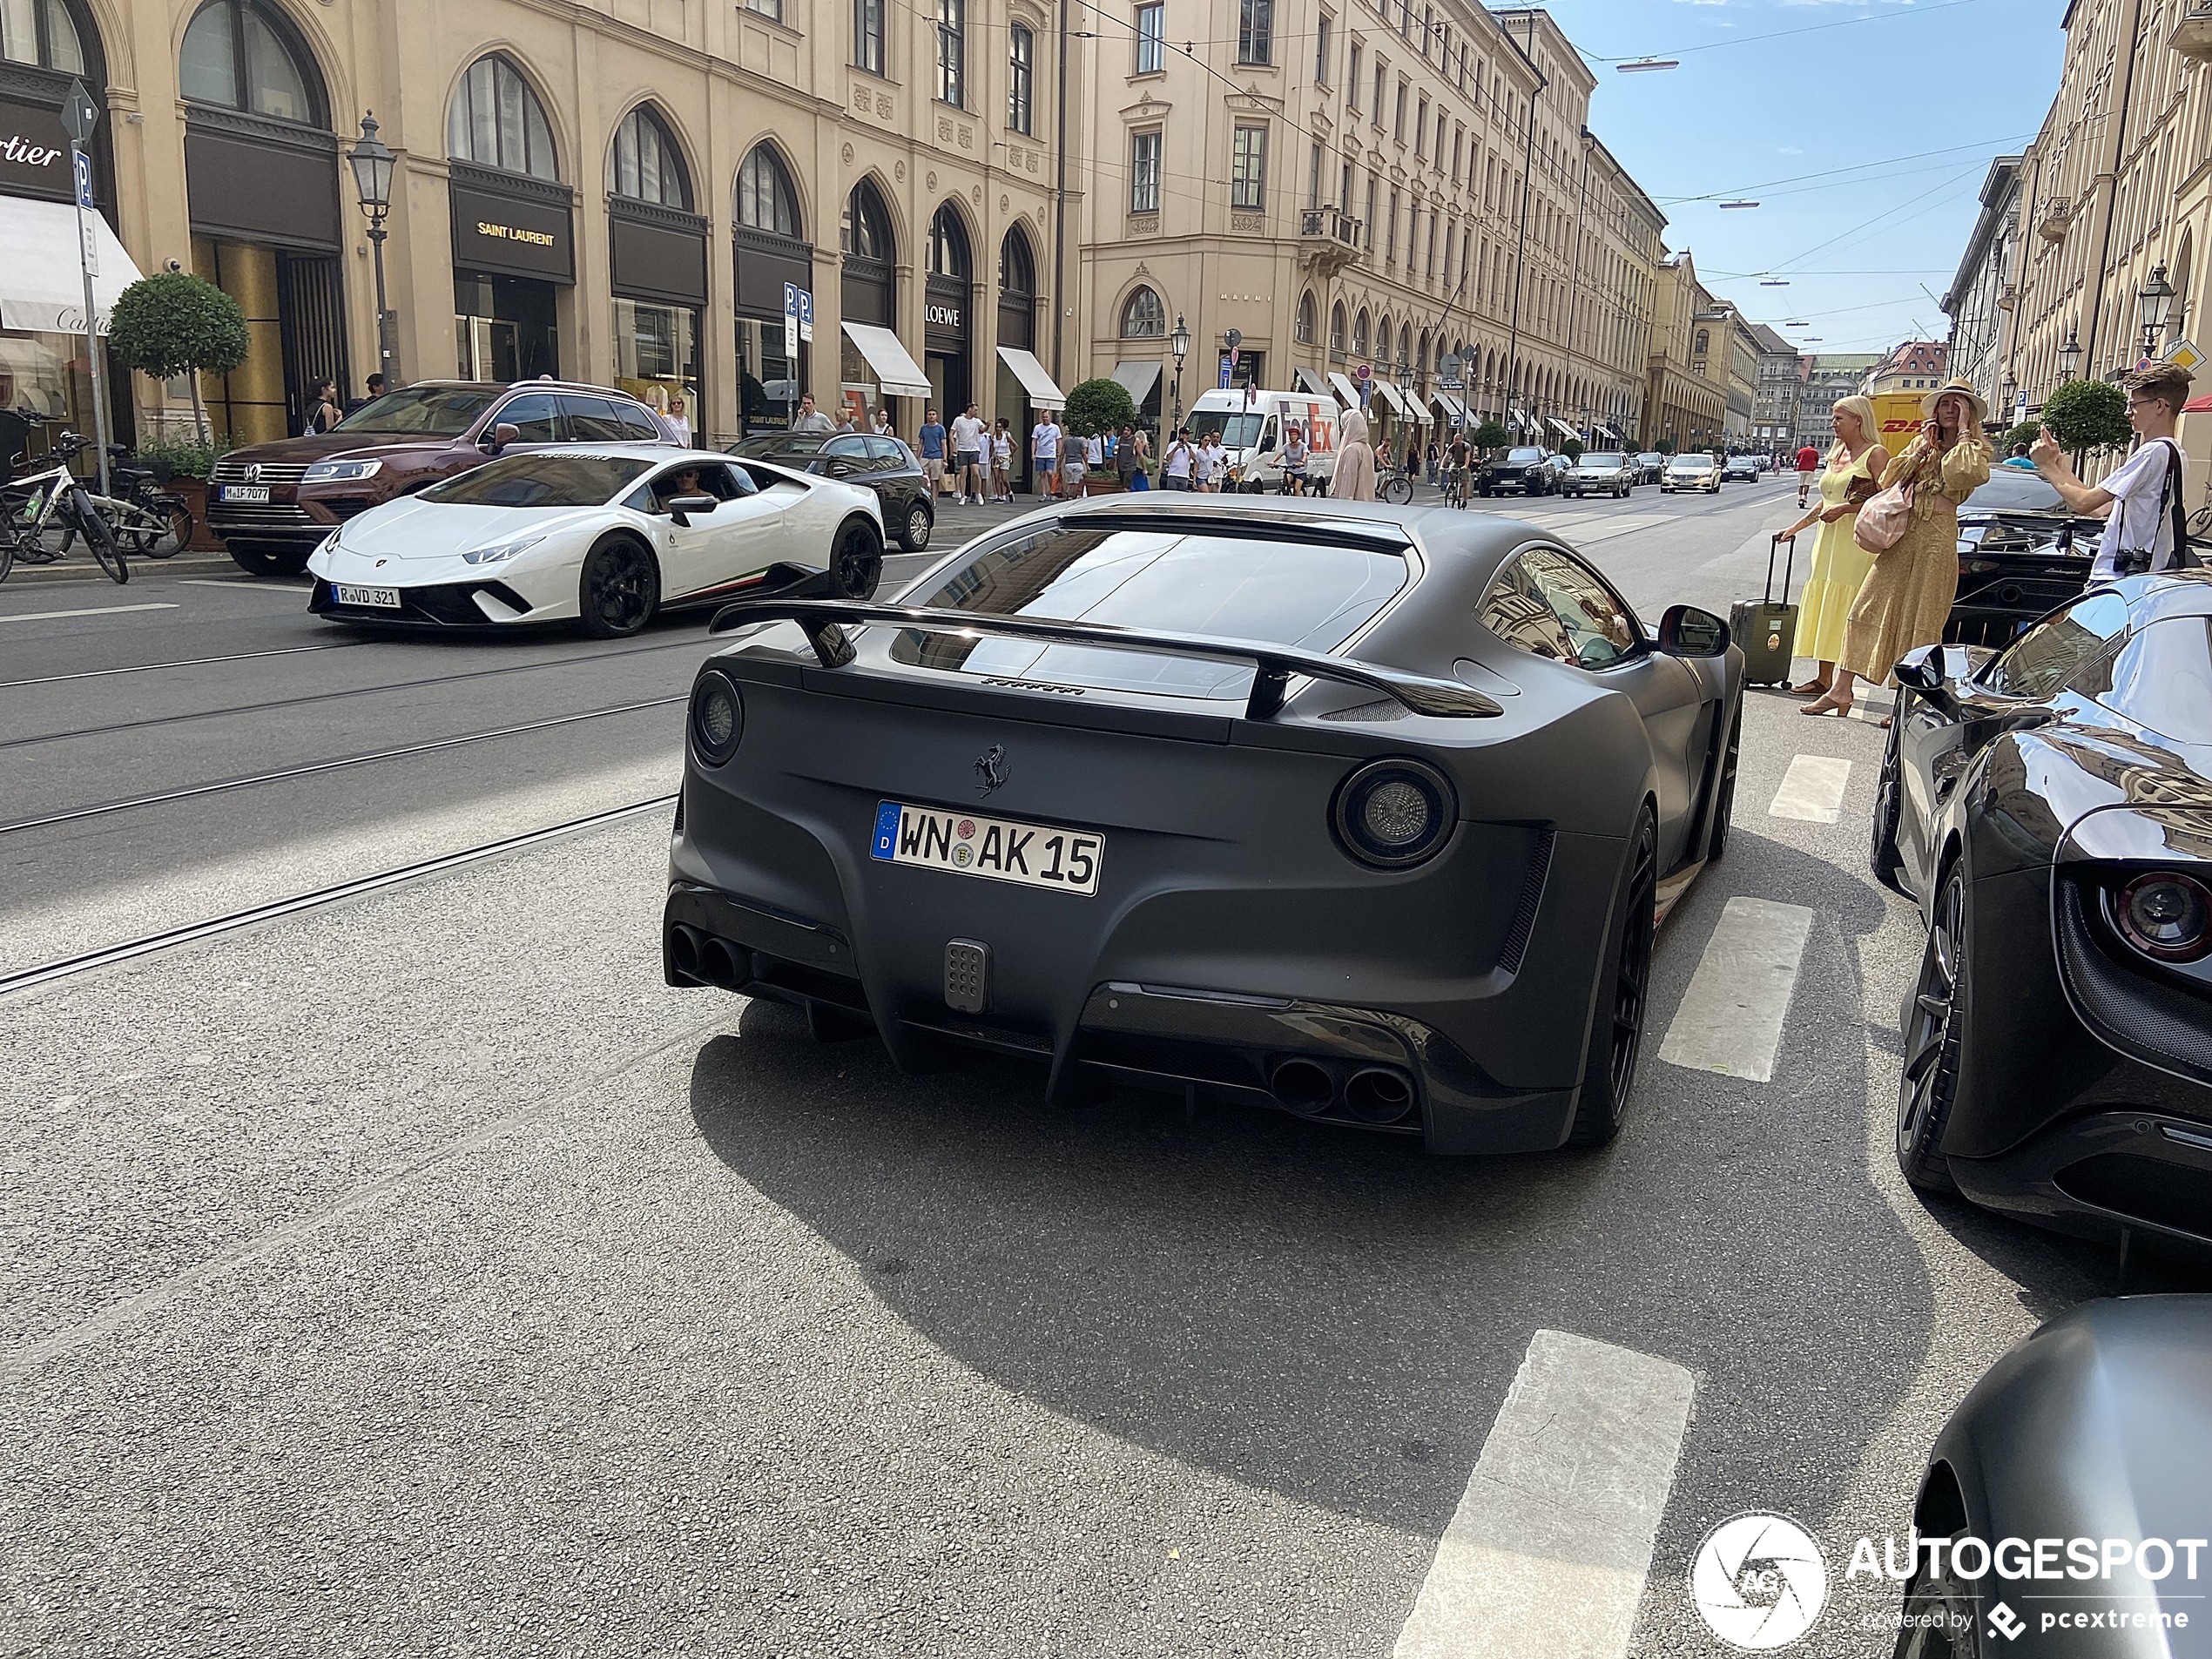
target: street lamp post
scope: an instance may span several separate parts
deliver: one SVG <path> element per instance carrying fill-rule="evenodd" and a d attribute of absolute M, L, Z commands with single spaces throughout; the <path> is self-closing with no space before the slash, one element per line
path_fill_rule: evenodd
<path fill-rule="evenodd" d="M 397 386 L 389 334 L 384 256 L 395 156 L 378 138 L 379 125 L 371 112 L 365 112 L 361 123 L 361 139 L 347 157 L 354 176 L 359 204 L 369 220 L 368 234 L 373 248 L 375 289 L 378 367 L 388 391 Z"/>
<path fill-rule="evenodd" d="M 1185 358 L 1190 344 L 1191 334 L 1182 314 L 1178 313 L 1170 340 L 1174 368 L 1171 393 L 1173 410 L 1169 435 L 1172 437 L 1180 431 L 1183 409 L 1180 395 L 1180 381 Z"/>
<path fill-rule="evenodd" d="M 2018 389 L 2017 383 L 2012 372 L 2008 369 L 2005 374 L 2001 386 L 2001 392 L 2005 421 L 2008 425 L 2014 420 Z"/>
<path fill-rule="evenodd" d="M 2138 294 L 2139 313 L 2143 339 L 2143 356 L 2149 360 L 2156 355 L 2158 339 L 2163 332 L 2175 292 L 2168 281 L 2165 265 L 2161 262 L 2155 266 L 2148 280 Z"/>
<path fill-rule="evenodd" d="M 2070 327 L 2067 342 L 2057 354 L 2059 368 L 2062 381 L 2072 381 L 2079 377 L 2082 356 L 2082 351 L 2078 342 L 2076 328 Z"/>

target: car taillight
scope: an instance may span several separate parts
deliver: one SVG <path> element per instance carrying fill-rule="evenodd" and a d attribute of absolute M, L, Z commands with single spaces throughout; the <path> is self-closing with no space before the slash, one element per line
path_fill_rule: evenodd
<path fill-rule="evenodd" d="M 742 699 L 736 685 L 721 673 L 711 671 L 702 674 L 694 687 L 690 712 L 690 725 L 693 748 L 703 763 L 719 767 L 730 759 L 741 739 L 744 722 Z"/>
<path fill-rule="evenodd" d="M 2115 927 L 2131 947 L 2163 963 L 2195 961 L 2212 951 L 2212 891 L 2196 878 L 2176 872 L 2158 871 L 2136 877 L 2109 896 L 2109 911 Z"/>
<path fill-rule="evenodd" d="M 1332 815 L 1339 841 L 1354 858 L 1378 869 L 1403 869 L 1429 859 L 1447 841 L 1456 816 L 1456 796 L 1448 779 L 1435 768 L 1419 761 L 1394 759 L 1372 762 L 1351 773 L 1338 791 Z"/>

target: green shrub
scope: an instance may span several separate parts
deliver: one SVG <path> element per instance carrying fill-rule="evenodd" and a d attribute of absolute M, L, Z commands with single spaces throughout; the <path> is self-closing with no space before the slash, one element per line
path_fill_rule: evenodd
<path fill-rule="evenodd" d="M 1561 447 L 1561 453 L 1564 454 L 1572 462 L 1579 462 L 1584 452 L 1585 447 L 1579 437 L 1570 437 L 1563 442 Z"/>
<path fill-rule="evenodd" d="M 166 466 L 172 476 L 205 480 L 211 475 L 214 462 L 235 446 L 227 439 L 155 437 L 140 442 L 136 448 L 134 464 L 157 469 Z"/>
<path fill-rule="evenodd" d="M 1488 449 L 1508 448 L 1511 443 L 1511 435 L 1504 424 L 1494 417 L 1485 420 L 1474 429 L 1468 441 L 1477 448 Z"/>
<path fill-rule="evenodd" d="M 1091 435 L 1118 430 L 1123 425 L 1135 422 L 1136 408 L 1127 388 L 1111 378 L 1096 378 L 1080 382 L 1070 392 L 1062 421 L 1068 430 L 1078 435 Z"/>
<path fill-rule="evenodd" d="M 208 432 L 198 379 L 199 372 L 228 373 L 244 364 L 251 344 L 246 322 L 239 303 L 218 287 L 186 272 L 164 272 L 131 284 L 118 296 L 106 346 L 111 359 L 156 379 L 167 380 L 184 374 L 190 380 L 198 432 Z"/>
<path fill-rule="evenodd" d="M 2118 386 L 2100 381 L 2076 380 L 2059 386 L 2046 402 L 2040 423 L 2049 428 L 2060 444 L 2078 455 L 2089 449 L 2121 446 L 2130 442 L 2134 433 L 2126 412 L 2124 395 Z"/>
<path fill-rule="evenodd" d="M 2040 435 L 2040 421 L 2030 420 L 2021 421 L 2005 433 L 1997 443 L 2000 457 L 2012 455 L 2018 445 L 2033 443 Z"/>

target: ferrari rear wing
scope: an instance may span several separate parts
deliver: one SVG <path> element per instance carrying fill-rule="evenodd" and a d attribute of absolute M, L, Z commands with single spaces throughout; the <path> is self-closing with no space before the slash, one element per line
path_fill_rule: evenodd
<path fill-rule="evenodd" d="M 1436 679 L 1300 649 L 1232 637 L 1129 629 L 1109 624 L 875 604 L 863 601 L 766 597 L 738 601 L 720 609 L 709 626 L 710 634 L 772 621 L 792 621 L 801 626 L 824 668 L 850 665 L 856 656 L 841 624 L 882 624 L 941 634 L 995 636 L 1147 653 L 1251 661 L 1257 671 L 1244 714 L 1248 719 L 1266 719 L 1281 710 L 1294 674 L 1345 684 L 1380 693 L 1416 714 L 1460 718 L 1501 716 L 1502 705 L 1458 681 Z"/>

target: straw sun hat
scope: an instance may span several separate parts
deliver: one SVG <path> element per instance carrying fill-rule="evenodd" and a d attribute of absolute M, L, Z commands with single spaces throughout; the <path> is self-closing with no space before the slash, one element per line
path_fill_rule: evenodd
<path fill-rule="evenodd" d="M 1954 378 L 1925 395 L 1922 401 L 1921 412 L 1923 419 L 1933 419 L 1939 401 L 1946 395 L 1956 395 L 1965 400 L 1973 410 L 1972 425 L 1978 428 L 1988 419 L 1988 405 L 1970 383 L 1962 379 Z"/>

